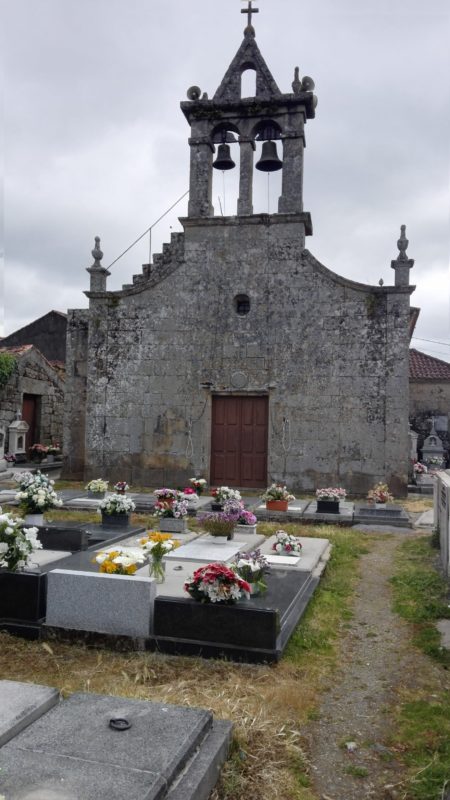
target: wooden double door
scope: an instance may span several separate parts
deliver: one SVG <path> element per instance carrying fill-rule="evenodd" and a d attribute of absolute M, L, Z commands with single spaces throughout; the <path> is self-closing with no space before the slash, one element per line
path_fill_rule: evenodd
<path fill-rule="evenodd" d="M 212 404 L 211 468 L 210 483 L 214 486 L 220 485 L 237 486 L 244 488 L 265 488 L 267 484 L 268 422 L 268 396 L 213 396 Z"/>

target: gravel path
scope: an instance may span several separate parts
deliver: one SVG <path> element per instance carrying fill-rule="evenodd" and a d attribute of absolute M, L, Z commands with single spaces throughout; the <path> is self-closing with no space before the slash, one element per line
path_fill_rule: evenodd
<path fill-rule="evenodd" d="M 402 685 L 410 686 L 438 679 L 437 667 L 411 645 L 410 630 L 407 624 L 391 611 L 391 593 L 388 581 L 393 572 L 393 558 L 396 549 L 404 539 L 404 535 L 395 535 L 374 543 L 372 551 L 361 559 L 361 579 L 355 599 L 351 624 L 343 642 L 340 665 L 334 684 L 323 696 L 318 720 L 309 724 L 306 734 L 313 785 L 320 800 L 386 800 L 401 797 L 395 786 L 402 779 L 402 769 L 388 745 L 389 723 L 389 705 L 395 701 L 396 690 Z"/>

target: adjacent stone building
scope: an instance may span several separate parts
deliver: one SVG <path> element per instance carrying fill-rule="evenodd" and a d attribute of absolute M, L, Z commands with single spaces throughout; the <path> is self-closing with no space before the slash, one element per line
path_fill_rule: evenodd
<path fill-rule="evenodd" d="M 66 356 L 67 314 L 55 310 L 51 310 L 41 317 L 1 339 L 1 347 L 18 347 L 30 344 L 35 346 L 49 362 L 53 364 L 57 363 L 64 367 Z"/>
<path fill-rule="evenodd" d="M 7 381 L 0 388 L 0 426 L 6 433 L 5 452 L 9 445 L 7 432 L 10 424 L 20 417 L 28 423 L 29 429 L 26 438 L 26 450 L 28 451 L 32 444 L 37 443 L 49 444 L 62 442 L 64 403 L 64 372 L 50 363 L 35 346 L 30 344 L 16 347 L 0 347 L 0 354 L 7 354 L 14 359 L 14 367 Z"/>
<path fill-rule="evenodd" d="M 424 440 L 429 434 L 432 419 L 437 434 L 442 441 L 446 454 L 450 453 L 450 363 L 411 348 L 409 355 L 410 363 L 410 421 L 412 429 L 418 434 L 418 449 L 421 450 Z"/>
<path fill-rule="evenodd" d="M 190 128 L 190 193 L 187 217 L 180 220 L 184 229 L 121 291 L 106 291 L 108 272 L 101 264 L 100 240 L 96 241 L 90 272 L 89 309 L 68 312 L 67 385 L 64 446 L 66 475 L 78 478 L 102 476 L 145 485 L 184 485 L 191 475 L 204 476 L 213 484 L 261 488 L 275 480 L 302 491 L 339 484 L 356 493 L 366 493 L 375 481 L 386 480 L 397 495 L 404 492 L 407 482 L 408 450 L 408 355 L 411 288 L 404 225 L 399 239 L 393 286 L 370 286 L 343 278 L 320 263 L 305 246 L 305 237 L 312 234 L 311 216 L 303 207 L 302 185 L 306 122 L 315 118 L 314 81 L 295 72 L 291 93 L 281 93 L 257 46 L 250 12 L 243 42 L 212 99 L 193 86 L 181 108 Z M 211 194 L 213 166 L 228 170 L 237 162 L 239 171 L 239 197 L 235 216 L 220 216 L 214 213 Z M 252 188 L 255 167 L 266 172 L 282 168 L 282 187 L 276 214 L 253 213 Z M 241 97 L 242 74 L 251 69 L 256 75 L 255 97 Z M 256 142 L 264 143 L 261 160 L 254 164 Z"/>

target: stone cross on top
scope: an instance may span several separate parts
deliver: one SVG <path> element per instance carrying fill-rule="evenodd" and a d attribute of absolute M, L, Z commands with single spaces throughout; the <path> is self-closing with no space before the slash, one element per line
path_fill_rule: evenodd
<path fill-rule="evenodd" d="M 241 14 L 247 14 L 248 21 L 247 26 L 244 33 L 249 32 L 255 33 L 252 24 L 252 14 L 259 13 L 259 9 L 253 8 L 252 4 L 253 0 L 248 0 L 248 4 L 247 8 L 241 10 Z"/>

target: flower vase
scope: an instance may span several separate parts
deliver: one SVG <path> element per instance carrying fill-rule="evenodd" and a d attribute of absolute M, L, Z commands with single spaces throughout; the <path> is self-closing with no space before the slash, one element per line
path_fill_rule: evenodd
<path fill-rule="evenodd" d="M 317 499 L 317 506 L 316 513 L 335 514 L 340 514 L 339 504 L 339 500 L 336 501 L 332 500 L 323 500 Z"/>
<path fill-rule="evenodd" d="M 25 515 L 24 522 L 25 525 L 38 526 L 43 526 L 44 522 L 44 518 L 43 513 L 29 513 Z"/>
<path fill-rule="evenodd" d="M 87 494 L 87 498 L 90 499 L 94 499 L 99 501 L 103 499 L 104 499 L 106 493 L 104 491 L 102 492 L 94 492 L 88 489 Z"/>
<path fill-rule="evenodd" d="M 375 509 L 386 509 L 386 503 L 375 502 Z"/>
<path fill-rule="evenodd" d="M 280 511 L 287 512 L 288 508 L 288 500 L 267 500 L 266 503 L 266 509 L 270 511 Z"/>
<path fill-rule="evenodd" d="M 253 582 L 249 582 L 250 588 L 250 596 L 251 598 L 257 596 L 261 594 L 261 589 L 259 583 Z"/>
<path fill-rule="evenodd" d="M 102 525 L 106 527 L 128 527 L 130 520 L 130 514 L 123 512 L 119 512 L 107 514 L 102 511 Z"/>
<path fill-rule="evenodd" d="M 159 520 L 159 531 L 167 533 L 180 533 L 180 534 L 188 532 L 187 524 L 187 520 L 185 518 L 161 517 Z"/>
<path fill-rule="evenodd" d="M 149 566 L 149 576 L 154 579 L 157 584 L 162 584 L 165 580 L 165 571 L 166 565 L 162 558 L 153 556 L 150 561 Z"/>

